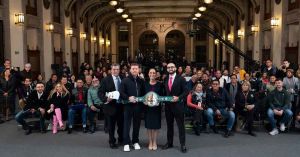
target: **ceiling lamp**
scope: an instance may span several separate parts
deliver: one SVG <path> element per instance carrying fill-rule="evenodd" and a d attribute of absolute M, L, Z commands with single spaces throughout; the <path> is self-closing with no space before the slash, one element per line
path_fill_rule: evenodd
<path fill-rule="evenodd" d="M 206 11 L 207 8 L 205 6 L 201 6 L 197 9 L 202 12 Z"/>
<path fill-rule="evenodd" d="M 124 9 L 120 7 L 116 9 L 117 13 L 121 13 L 124 12 Z"/>
<path fill-rule="evenodd" d="M 127 17 L 126 22 L 130 23 L 128 22 L 132 22 L 132 19 L 128 18 Z"/>
<path fill-rule="evenodd" d="M 199 16 L 200 18 L 202 14 L 200 13 L 195 13 L 195 17 L 199 18 Z"/>
<path fill-rule="evenodd" d="M 116 6 L 118 3 L 116 0 L 112 0 L 108 3 L 112 6 Z"/>
<path fill-rule="evenodd" d="M 192 20 L 197 20 L 198 18 L 197 17 L 193 17 Z"/>
<path fill-rule="evenodd" d="M 204 3 L 209 4 L 213 3 L 213 0 L 204 0 Z"/>
<path fill-rule="evenodd" d="M 122 18 L 126 18 L 124 19 L 128 18 L 129 15 L 125 13 L 123 15 L 122 13 Z"/>

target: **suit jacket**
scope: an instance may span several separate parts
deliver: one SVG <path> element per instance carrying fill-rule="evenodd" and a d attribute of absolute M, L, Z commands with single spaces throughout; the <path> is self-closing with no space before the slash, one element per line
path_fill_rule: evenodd
<path fill-rule="evenodd" d="M 169 102 L 165 104 L 170 106 L 168 107 L 171 107 L 173 112 L 178 113 L 183 113 L 184 111 L 184 105 L 183 100 L 185 100 L 188 93 L 188 91 L 186 85 L 186 80 L 182 77 L 180 75 L 176 74 L 175 78 L 172 85 L 171 91 L 170 92 L 168 84 L 169 78 L 169 74 L 166 78 L 164 82 L 164 88 L 165 94 L 163 95 L 170 96 L 177 96 L 179 97 L 179 101 L 177 102 Z"/>
<path fill-rule="evenodd" d="M 35 109 L 37 110 L 39 108 L 47 109 L 48 99 L 47 101 L 48 96 L 44 91 L 42 95 L 39 100 L 37 91 L 32 91 L 34 92 L 31 92 L 27 100 L 27 103 L 25 107 L 24 106 L 24 110 L 31 109 Z"/>
<path fill-rule="evenodd" d="M 108 77 L 103 78 L 98 92 L 99 97 L 104 104 L 103 105 L 103 109 L 105 114 L 110 115 L 114 115 L 116 112 L 117 107 L 122 107 L 122 105 L 116 103 L 116 100 L 112 100 L 111 102 L 106 104 L 107 100 L 106 93 L 114 91 L 116 91 L 116 88 L 114 83 L 113 76 L 111 75 L 106 76 Z M 121 78 L 123 77 L 119 76 L 121 80 L 123 79 Z M 120 87 L 119 88 L 120 90 Z"/>

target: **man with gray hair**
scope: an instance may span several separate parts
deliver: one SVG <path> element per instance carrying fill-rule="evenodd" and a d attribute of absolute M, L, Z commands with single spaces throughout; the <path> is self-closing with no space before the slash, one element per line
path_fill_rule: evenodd
<path fill-rule="evenodd" d="M 33 74 L 31 68 L 31 64 L 30 63 L 26 63 L 24 66 L 24 69 L 21 73 L 21 81 L 24 81 L 25 78 L 30 78 L 32 81 L 36 78 L 33 78 Z"/>
<path fill-rule="evenodd" d="M 103 103 L 103 110 L 108 122 L 109 142 L 110 148 L 115 149 L 119 146 L 116 143 L 116 139 L 114 135 L 115 133 L 115 127 L 117 124 L 118 130 L 117 129 L 118 136 L 118 141 L 119 145 L 123 143 L 123 122 L 124 124 L 123 117 L 123 106 L 120 102 L 119 100 L 114 100 L 108 97 L 106 94 L 107 93 L 120 90 L 122 77 L 118 74 L 120 74 L 120 68 L 119 64 L 112 64 L 111 67 L 111 75 L 106 76 L 108 77 L 103 78 L 99 89 L 98 94 Z"/>

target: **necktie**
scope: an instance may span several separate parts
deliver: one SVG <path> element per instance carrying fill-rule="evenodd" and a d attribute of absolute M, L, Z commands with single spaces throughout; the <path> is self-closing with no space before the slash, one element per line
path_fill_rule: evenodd
<path fill-rule="evenodd" d="M 172 88 L 172 83 L 173 77 L 171 76 L 170 75 L 168 84 L 169 90 L 170 92 Z"/>

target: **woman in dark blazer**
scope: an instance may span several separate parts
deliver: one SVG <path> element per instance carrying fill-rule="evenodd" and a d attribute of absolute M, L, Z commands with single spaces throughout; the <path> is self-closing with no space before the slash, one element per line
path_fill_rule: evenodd
<path fill-rule="evenodd" d="M 251 86 L 249 82 L 245 81 L 242 85 L 241 92 L 239 92 L 237 93 L 235 101 L 236 109 L 238 113 L 246 118 L 246 122 L 247 126 L 248 134 L 252 136 L 256 136 L 257 135 L 253 133 L 253 122 L 255 109 L 256 99 L 255 94 L 252 90 L 251 92 Z"/>
<path fill-rule="evenodd" d="M 14 112 L 14 108 L 16 91 L 16 82 L 14 78 L 11 74 L 10 69 L 5 69 L 0 79 L 0 105 L 2 105 L 1 108 L 3 109 L 5 117 L 5 120 L 8 121 L 9 119 L 9 114 L 10 112 Z"/>

